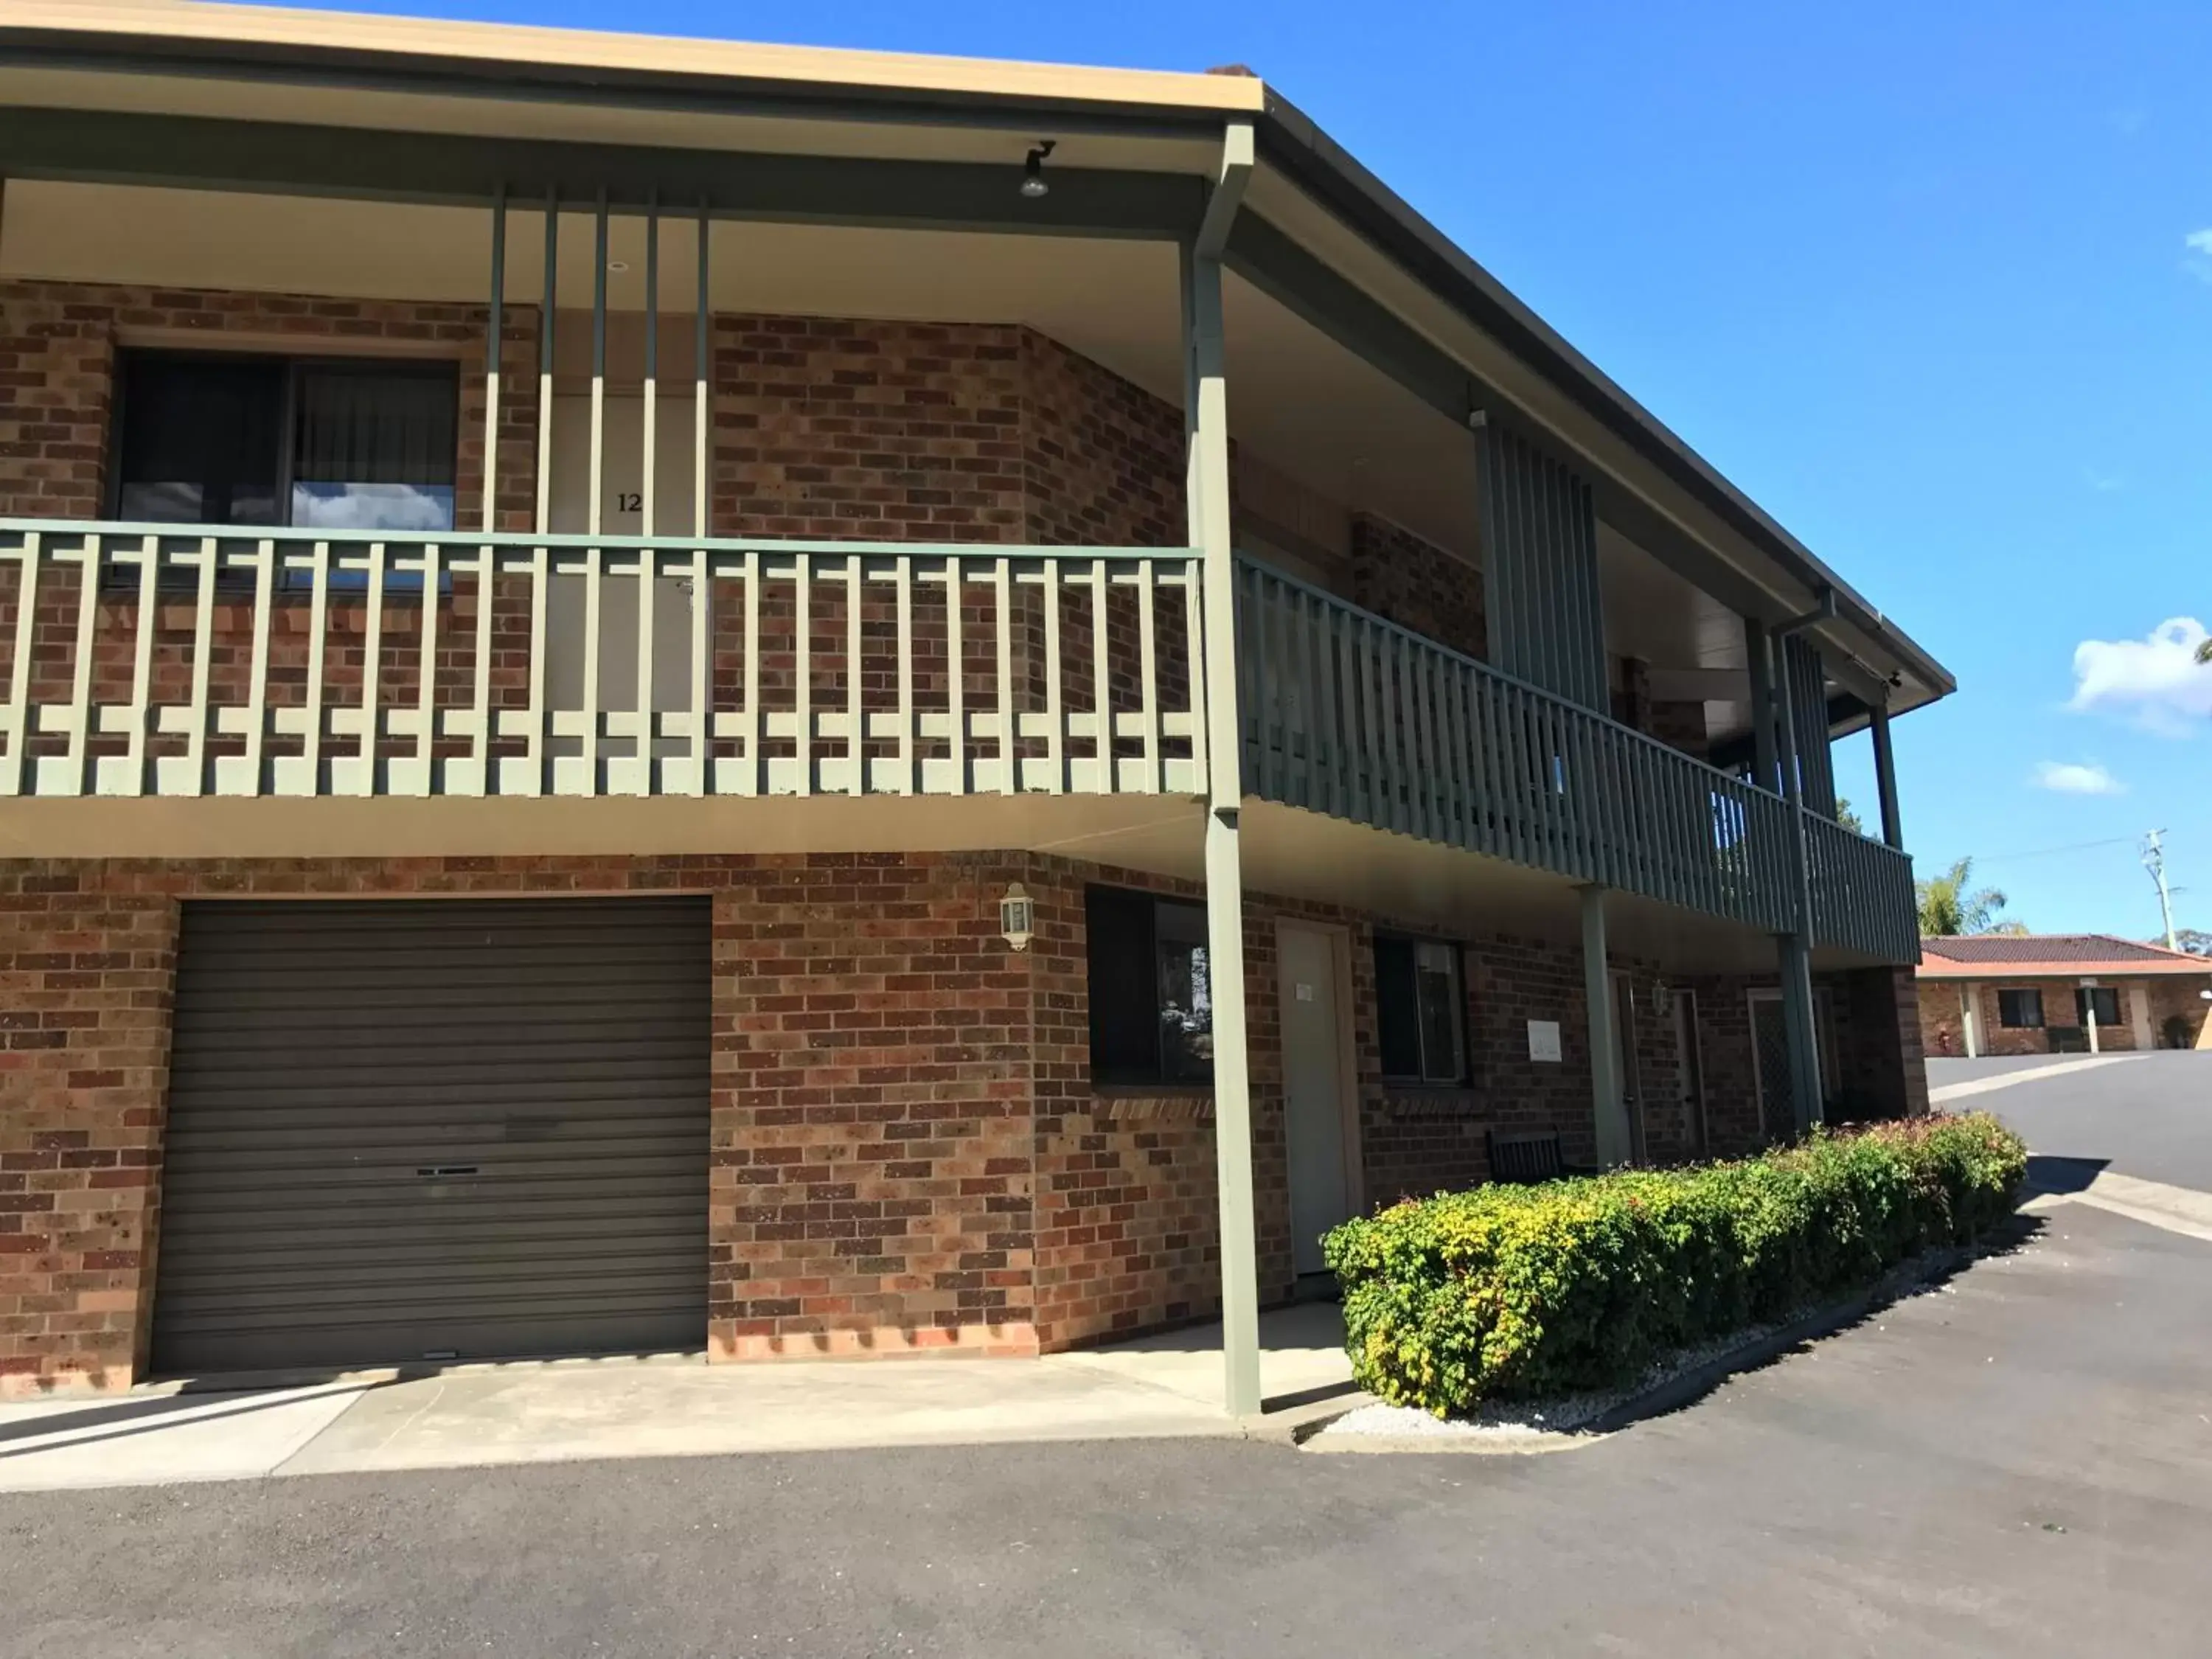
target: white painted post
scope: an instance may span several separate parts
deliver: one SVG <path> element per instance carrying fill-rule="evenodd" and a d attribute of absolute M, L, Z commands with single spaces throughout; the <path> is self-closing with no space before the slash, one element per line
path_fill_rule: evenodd
<path fill-rule="evenodd" d="M 1198 237 L 1182 253 L 1190 537 L 1204 563 L 1204 672 L 1209 732 L 1205 853 L 1209 981 L 1212 995 L 1225 1407 L 1232 1415 L 1251 1415 L 1261 1409 L 1252 1126 L 1246 1019 L 1240 820 L 1242 799 L 1225 373 L 1220 255 L 1252 166 L 1253 130 L 1240 123 L 1227 129 L 1222 164 Z"/>
<path fill-rule="evenodd" d="M 1961 986 L 1960 993 L 1962 1022 L 1962 1033 L 1967 1058 L 1978 1058 L 1979 1054 L 1978 1021 L 1978 986 L 1971 983 Z"/>
<path fill-rule="evenodd" d="M 2081 986 L 2088 994 L 2081 998 L 2084 1012 L 2084 1024 L 2089 1051 L 2093 1055 L 2100 1052 L 2100 1039 L 2094 993 L 2098 982 L 2093 979 L 2086 979 L 2081 981 Z"/>

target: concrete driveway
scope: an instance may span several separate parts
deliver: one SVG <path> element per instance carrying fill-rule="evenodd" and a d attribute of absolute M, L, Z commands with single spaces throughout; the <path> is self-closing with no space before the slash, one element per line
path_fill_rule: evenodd
<path fill-rule="evenodd" d="M 936 1444 L 1211 1437 L 1287 1431 L 1306 1408 L 1351 1393 L 1340 1316 L 1334 1304 L 1309 1304 L 1270 1313 L 1262 1319 L 1262 1376 L 1271 1410 L 1265 1423 L 1240 1425 L 1223 1415 L 1218 1326 L 1208 1325 L 1035 1361 L 927 1359 L 711 1367 L 696 1359 L 577 1361 L 462 1367 L 422 1376 L 368 1373 L 303 1387 L 208 1392 L 151 1388 L 115 1399 L 67 1397 L 0 1407 L 0 1491 L 621 1458 L 830 1450 Z"/>
<path fill-rule="evenodd" d="M 1933 1061 L 1929 1065 L 1931 1089 L 1939 1091 L 1955 1082 L 1996 1076 L 2005 1079 L 2003 1087 L 1947 1103 L 1989 1109 L 2014 1126 L 2039 1157 L 2094 1162 L 2124 1176 L 2212 1193 L 2212 1053 L 2160 1051 L 2126 1057 L 2107 1066 L 2081 1068 L 2079 1056 L 2038 1057 L 2029 1061 Z"/>
<path fill-rule="evenodd" d="M 1 1655 L 51 1656 L 702 1655 L 1090 1656 L 1342 1659 L 1348 1655 L 1882 1656 L 2197 1657 L 2212 1620 L 2212 1245 L 2070 1203 L 2044 1215 L 2037 1239 L 1833 1340 L 1730 1382 L 1692 1408 L 1556 1455 L 1325 1456 L 1231 1439 L 1157 1439 L 624 1460 L 0 1496 Z"/>

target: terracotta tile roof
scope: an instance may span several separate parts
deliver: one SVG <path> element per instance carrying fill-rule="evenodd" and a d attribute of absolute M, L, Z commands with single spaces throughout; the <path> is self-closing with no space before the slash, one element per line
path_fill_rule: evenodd
<path fill-rule="evenodd" d="M 2169 951 L 2159 946 L 2107 935 L 2092 934 L 1996 934 L 1923 939 L 1922 975 L 1941 977 L 2126 975 L 2202 974 L 2212 977 L 2212 960 Z"/>

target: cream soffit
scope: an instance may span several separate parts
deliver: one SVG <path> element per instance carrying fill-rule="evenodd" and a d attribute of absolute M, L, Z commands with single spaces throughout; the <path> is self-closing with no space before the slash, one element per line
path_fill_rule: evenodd
<path fill-rule="evenodd" d="M 195 0 L 9 0 L 0 33 L 58 30 L 126 40 L 143 37 L 205 46 L 294 48 L 499 65 L 504 72 L 525 66 L 620 75 L 669 76 L 934 95 L 1088 102 L 1106 106 L 1256 113 L 1265 106 L 1265 85 L 1253 77 L 1048 64 L 842 49 L 805 47 L 199 3 Z"/>

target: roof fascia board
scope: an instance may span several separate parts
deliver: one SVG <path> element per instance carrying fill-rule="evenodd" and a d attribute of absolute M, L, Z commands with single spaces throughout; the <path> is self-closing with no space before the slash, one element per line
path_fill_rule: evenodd
<path fill-rule="evenodd" d="M 1004 132 L 1011 137 L 1040 137 L 1042 121 L 1054 136 L 1187 138 L 1218 131 L 1224 118 L 1218 112 L 1114 104 L 1078 106 L 1009 94 L 984 104 L 945 94 L 860 87 L 818 88 L 773 81 L 738 82 L 706 76 L 678 76 L 617 71 L 573 81 L 536 76 L 536 65 L 489 66 L 478 73 L 452 64 L 421 69 L 384 62 L 350 62 L 343 53 L 296 53 L 269 59 L 161 52 L 86 51 L 81 46 L 20 45 L 15 33 L 0 25 L 0 64 L 147 78 L 183 78 L 341 91 L 378 92 L 479 101 L 575 106 L 586 104 L 659 112 Z"/>
<path fill-rule="evenodd" d="M 716 217 L 1167 240 L 1191 236 L 1203 214 L 1203 181 L 1193 176 L 1055 168 L 1050 195 L 1032 201 L 1011 188 L 1009 169 L 994 165 L 678 149 L 385 131 L 366 144 L 361 131 L 206 118 L 17 108 L 0 111 L 0 175 L 483 206 L 501 185 L 517 201 L 559 190 L 564 201 L 605 190 L 611 204 L 641 208 L 656 191 L 663 205 L 704 204 Z"/>

